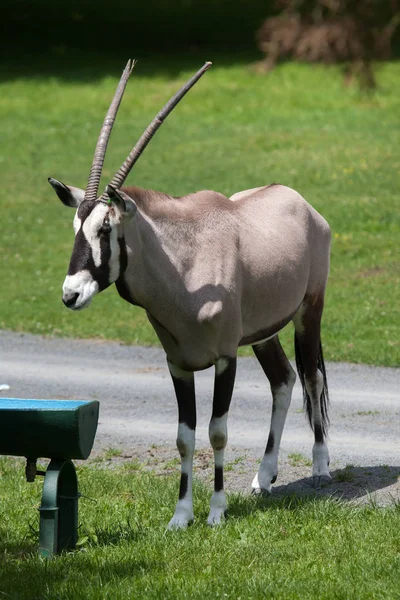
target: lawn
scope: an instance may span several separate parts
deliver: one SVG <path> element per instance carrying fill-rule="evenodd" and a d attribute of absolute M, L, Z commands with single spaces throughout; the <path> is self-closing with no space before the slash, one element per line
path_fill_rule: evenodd
<path fill-rule="evenodd" d="M 298 190 L 329 221 L 333 234 L 332 263 L 323 324 L 323 341 L 326 359 L 394 366 L 400 365 L 399 254 L 399 169 L 400 62 L 382 64 L 378 70 L 379 89 L 374 93 L 361 93 L 355 88 L 344 89 L 339 69 L 285 63 L 267 77 L 254 73 L 245 62 L 230 62 L 217 56 L 150 59 L 138 63 L 129 84 L 109 147 L 102 184 L 106 184 L 158 109 L 206 59 L 214 59 L 214 66 L 174 112 L 143 155 L 128 181 L 177 195 L 205 188 L 214 189 L 229 195 L 240 190 L 278 181 Z M 112 339 L 135 344 L 153 344 L 157 342 L 143 311 L 121 301 L 114 287 L 101 294 L 88 310 L 75 315 L 61 304 L 61 287 L 67 269 L 73 241 L 72 212 L 61 205 L 46 181 L 49 175 L 76 186 L 85 186 L 99 129 L 125 60 L 89 63 L 84 59 L 61 66 L 51 59 L 41 68 L 0 66 L 2 202 L 0 328 L 52 335 Z M 284 344 L 292 357 L 291 327 L 283 333 Z"/>
<path fill-rule="evenodd" d="M 210 491 L 197 481 L 195 487 L 195 524 L 186 531 L 166 532 L 166 525 L 173 512 L 178 486 L 178 476 L 157 476 L 140 469 L 136 462 L 108 469 L 102 461 L 95 466 L 78 468 L 81 493 L 79 523 L 80 540 L 77 550 L 49 560 L 40 559 L 36 554 L 39 504 L 42 482 L 28 484 L 24 481 L 22 461 L 0 458 L 2 485 L 0 508 L 0 596 L 16 600 L 58 600 L 99 599 L 126 600 L 130 598 L 218 598 L 247 599 L 270 598 L 286 600 L 299 599 L 394 599 L 400 597 L 400 512 L 398 504 L 384 510 L 373 505 L 357 506 L 313 495 L 305 498 L 265 499 L 234 494 L 229 496 L 229 517 L 224 525 L 211 529 L 206 524 Z"/>

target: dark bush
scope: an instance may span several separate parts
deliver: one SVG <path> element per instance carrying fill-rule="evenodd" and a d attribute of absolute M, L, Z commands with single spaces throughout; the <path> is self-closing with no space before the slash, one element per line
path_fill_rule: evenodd
<path fill-rule="evenodd" d="M 280 59 L 288 57 L 309 62 L 334 63 L 343 63 L 345 67 L 345 82 L 349 83 L 356 74 L 359 78 L 360 84 L 365 87 L 375 87 L 375 79 L 371 61 L 391 58 L 391 45 L 392 39 L 400 22 L 400 9 L 398 0 L 276 0 L 276 8 L 282 12 L 277 16 L 269 17 L 257 32 L 256 37 L 259 48 L 266 56 L 261 66 L 268 73 Z"/>

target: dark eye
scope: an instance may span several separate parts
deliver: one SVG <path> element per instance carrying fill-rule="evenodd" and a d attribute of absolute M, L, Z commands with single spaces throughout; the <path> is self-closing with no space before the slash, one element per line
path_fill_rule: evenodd
<path fill-rule="evenodd" d="M 110 224 L 108 220 L 105 220 L 99 230 L 99 234 L 101 235 L 105 235 L 110 233 L 111 232 L 111 228 Z"/>

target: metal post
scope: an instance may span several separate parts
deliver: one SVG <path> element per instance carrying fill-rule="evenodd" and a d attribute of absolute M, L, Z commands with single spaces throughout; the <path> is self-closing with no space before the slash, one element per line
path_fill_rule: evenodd
<path fill-rule="evenodd" d="M 79 496 L 76 472 L 74 464 L 69 460 L 52 459 L 45 474 L 41 505 L 39 509 L 40 513 L 39 554 L 44 557 L 49 557 L 66 549 L 74 549 L 77 541 L 78 513 L 78 500 Z"/>

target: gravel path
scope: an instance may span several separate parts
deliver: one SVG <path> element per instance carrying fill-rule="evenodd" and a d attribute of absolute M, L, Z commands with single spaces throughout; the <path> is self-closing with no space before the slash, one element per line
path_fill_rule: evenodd
<path fill-rule="evenodd" d="M 98 399 L 101 403 L 99 426 L 92 457 L 115 455 L 113 460 L 137 460 L 160 473 L 177 470 L 175 442 L 177 414 L 175 398 L 162 349 L 126 346 L 118 343 L 81 340 L 54 339 L 2 331 L 0 335 L 0 384 L 9 384 L 10 390 L 0 392 L 0 397 L 82 399 Z M 327 363 L 327 369 L 331 400 L 330 448 L 333 485 L 315 493 L 332 494 L 359 501 L 371 497 L 383 505 L 400 498 L 400 370 L 347 364 Z M 267 381 L 256 360 L 252 358 L 240 358 L 229 421 L 229 440 L 226 455 L 226 489 L 247 492 L 266 444 L 271 408 L 271 399 Z M 301 387 L 297 382 L 281 445 L 279 478 L 274 487 L 274 494 L 311 493 L 310 465 L 312 435 L 302 410 Z M 211 396 L 213 384 L 213 369 L 196 374 L 198 416 L 196 474 L 209 483 L 212 475 L 212 456 L 208 440 L 208 422 L 211 411 Z"/>

